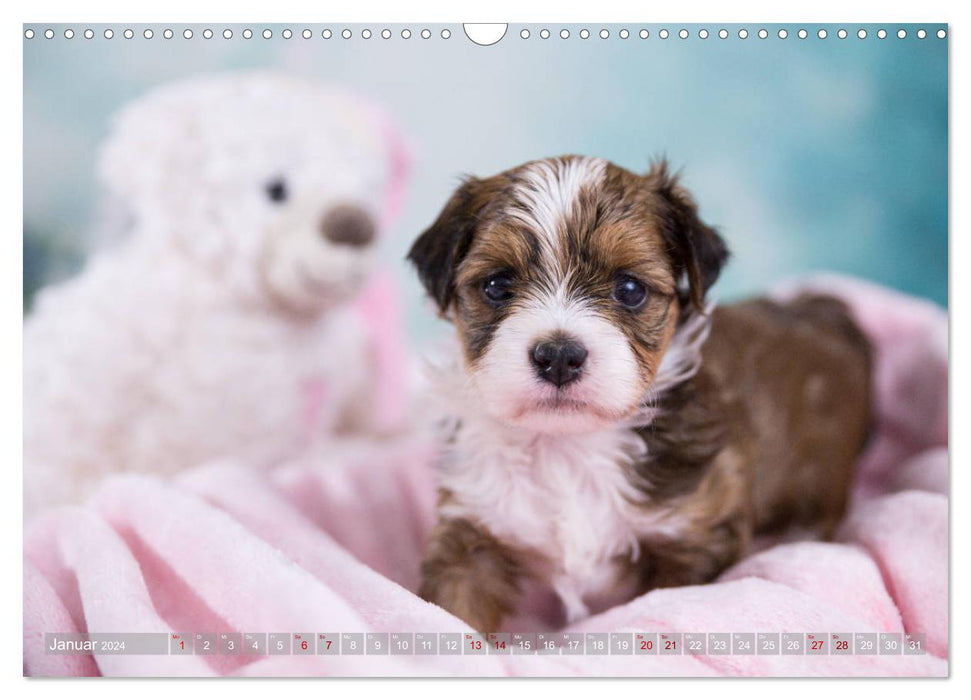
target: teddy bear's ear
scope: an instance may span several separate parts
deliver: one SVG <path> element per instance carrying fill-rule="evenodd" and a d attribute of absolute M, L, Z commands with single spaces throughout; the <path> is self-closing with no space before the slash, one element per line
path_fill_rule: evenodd
<path fill-rule="evenodd" d="M 128 209 L 137 217 L 147 208 L 169 206 L 181 196 L 175 190 L 191 179 L 185 177 L 201 159 L 197 118 L 212 98 L 204 80 L 163 87 L 127 105 L 113 119 L 108 137 L 100 156 L 98 174 L 111 200 Z"/>
<path fill-rule="evenodd" d="M 411 169 L 412 155 L 412 149 L 399 127 L 389 116 L 382 112 L 378 112 L 378 122 L 386 151 L 388 167 L 388 173 L 386 191 L 381 217 L 381 229 L 385 230 L 396 221 L 403 205 L 407 189 L 407 184 Z"/>

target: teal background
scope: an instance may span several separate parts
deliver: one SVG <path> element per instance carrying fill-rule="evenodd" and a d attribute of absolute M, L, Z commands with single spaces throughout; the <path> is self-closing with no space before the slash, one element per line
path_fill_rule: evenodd
<path fill-rule="evenodd" d="M 653 156 L 666 154 L 700 202 L 703 219 L 720 227 L 735 257 L 717 289 L 721 300 L 757 292 L 791 275 L 821 268 L 854 274 L 946 305 L 948 297 L 948 41 L 935 35 L 945 25 L 827 25 L 828 38 L 817 38 L 818 25 L 667 25 L 669 39 L 659 38 L 660 25 L 512 25 L 501 42 L 486 48 L 471 43 L 459 25 L 448 25 L 450 39 L 440 38 L 444 25 L 410 25 L 411 39 L 400 38 L 403 25 L 367 25 L 373 37 L 361 38 L 362 25 L 252 25 L 253 39 L 241 38 L 244 25 L 210 25 L 216 36 L 204 40 L 203 25 L 190 25 L 195 37 L 183 39 L 184 25 L 113 25 L 113 39 L 103 38 L 105 25 L 31 25 L 37 36 L 24 40 L 24 193 L 25 299 L 41 284 L 73 274 L 92 247 L 99 195 L 94 176 L 95 157 L 114 111 L 160 83 L 200 73 L 266 68 L 291 71 L 353 89 L 383 104 L 401 124 L 413 151 L 412 180 L 405 208 L 382 253 L 405 287 L 412 335 L 422 337 L 431 326 L 416 283 L 402 260 L 409 243 L 433 218 L 462 173 L 488 175 L 528 159 L 566 153 L 600 155 L 634 170 L 644 170 Z M 155 30 L 151 41 L 141 37 L 146 26 Z M 135 29 L 134 39 L 122 38 L 126 26 Z M 433 30 L 429 40 L 418 36 L 424 26 Z M 73 40 L 62 37 L 67 26 L 76 31 Z M 876 38 L 881 26 L 890 31 L 886 40 Z M 53 40 L 42 37 L 48 26 L 56 31 Z M 353 32 L 351 40 L 339 37 L 345 26 Z M 726 40 L 715 35 L 724 26 L 731 34 Z M 161 36 L 167 26 L 176 33 L 171 40 Z M 800 27 L 809 30 L 808 39 L 796 38 Z M 96 32 L 92 40 L 81 35 L 89 26 Z M 390 40 L 379 35 L 386 26 L 394 33 Z M 334 31 L 331 39 L 320 37 L 325 26 Z M 229 41 L 221 36 L 227 26 L 235 33 Z M 293 29 L 293 39 L 281 38 L 285 27 Z M 836 37 L 841 26 L 850 33 L 846 40 Z M 305 27 L 314 31 L 310 40 L 299 35 Z M 630 29 L 630 38 L 618 38 L 621 27 Z M 927 29 L 927 39 L 917 39 L 917 28 Z M 742 26 L 750 33 L 746 40 L 736 36 Z M 711 33 L 707 39 L 697 37 L 702 26 Z M 902 26 L 908 38 L 895 37 Z M 676 35 L 684 26 L 688 40 Z"/>

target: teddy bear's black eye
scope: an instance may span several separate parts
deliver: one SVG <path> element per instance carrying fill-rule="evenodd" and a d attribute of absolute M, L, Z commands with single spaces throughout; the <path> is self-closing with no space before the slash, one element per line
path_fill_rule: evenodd
<path fill-rule="evenodd" d="M 640 281 L 635 278 L 628 275 L 623 275 L 616 280 L 613 295 L 616 300 L 629 309 L 637 309 L 645 300 L 647 296 L 647 289 Z"/>
<path fill-rule="evenodd" d="M 268 197 L 273 203 L 281 203 L 286 201 L 288 197 L 288 191 L 285 180 L 280 179 L 272 181 L 266 185 L 265 190 Z"/>

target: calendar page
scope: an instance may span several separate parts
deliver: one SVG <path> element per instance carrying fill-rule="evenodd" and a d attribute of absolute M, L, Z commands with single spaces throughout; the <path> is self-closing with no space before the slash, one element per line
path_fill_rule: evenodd
<path fill-rule="evenodd" d="M 949 673 L 948 245 L 948 23 L 559 22 L 498 24 L 411 22 L 26 23 L 22 27 L 23 83 L 24 675 L 174 677 L 708 677 L 946 677 Z"/>

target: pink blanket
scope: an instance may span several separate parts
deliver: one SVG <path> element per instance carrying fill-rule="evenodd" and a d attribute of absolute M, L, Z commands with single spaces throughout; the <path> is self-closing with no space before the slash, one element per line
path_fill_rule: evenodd
<path fill-rule="evenodd" d="M 799 283 L 833 291 L 846 297 L 877 347 L 878 422 L 875 439 L 862 460 L 853 505 L 835 543 L 803 542 L 775 544 L 743 560 L 710 585 L 655 591 L 563 630 L 575 632 L 888 632 L 925 634 L 926 655 L 571 655 L 155 656 L 65 656 L 44 654 L 44 632 L 466 632 L 466 624 L 414 595 L 425 538 L 433 520 L 434 482 L 431 448 L 418 442 L 363 446 L 315 455 L 268 473 L 256 473 L 236 463 L 215 463 L 185 472 L 172 482 L 142 475 L 110 478 L 88 506 L 49 512 L 26 527 L 24 572 L 24 669 L 28 675 L 197 676 L 421 675 L 528 676 L 591 675 L 902 675 L 943 676 L 948 674 L 948 580 L 947 317 L 939 308 L 867 284 L 834 278 Z"/>

